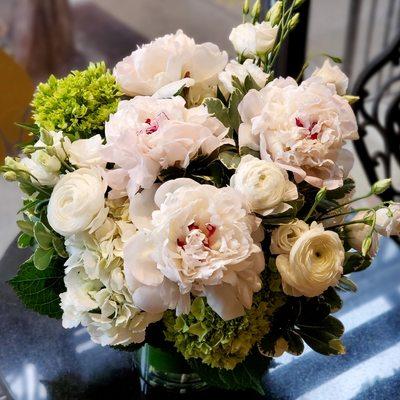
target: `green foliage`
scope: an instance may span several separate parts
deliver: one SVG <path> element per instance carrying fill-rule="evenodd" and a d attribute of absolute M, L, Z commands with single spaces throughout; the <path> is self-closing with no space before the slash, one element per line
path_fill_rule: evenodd
<path fill-rule="evenodd" d="M 238 111 L 238 107 L 239 103 L 243 100 L 244 94 L 240 89 L 235 88 L 231 95 L 229 102 L 228 113 L 230 121 L 230 125 L 237 133 L 240 123 L 241 123 L 241 119 Z"/>
<path fill-rule="evenodd" d="M 343 186 L 340 187 L 336 189 L 332 190 L 326 192 L 326 199 L 331 200 L 338 200 L 343 198 L 354 190 L 355 186 L 355 182 L 350 178 L 346 178 L 343 183 Z"/>
<path fill-rule="evenodd" d="M 228 113 L 228 109 L 225 106 L 222 101 L 217 98 L 206 98 L 203 102 L 207 107 L 209 113 L 214 116 L 226 127 L 230 127 L 230 122 Z"/>
<path fill-rule="evenodd" d="M 190 360 L 189 363 L 194 371 L 205 381 L 212 386 L 228 390 L 241 390 L 252 389 L 262 395 L 265 394 L 262 384 L 262 378 L 267 369 L 271 359 L 262 356 L 256 351 L 255 351 L 233 369 L 229 370 L 214 368 L 204 364 L 198 360 Z"/>
<path fill-rule="evenodd" d="M 372 259 L 368 256 L 363 257 L 360 253 L 356 252 L 347 252 L 345 255 L 345 260 L 343 268 L 344 272 L 342 273 L 346 274 L 350 274 L 349 273 L 361 271 L 365 269 L 371 265 Z"/>
<path fill-rule="evenodd" d="M 108 118 L 110 114 L 116 111 L 121 94 L 113 76 L 106 68 L 105 63 L 89 64 L 88 69 L 81 71 L 74 71 L 64 78 L 58 79 L 51 75 L 47 82 L 39 85 L 32 102 L 33 114 L 36 123 L 42 128 L 49 130 L 61 130 L 72 138 L 87 138 L 104 131 L 104 123 Z"/>
<path fill-rule="evenodd" d="M 41 314 L 54 318 L 61 318 L 62 314 L 59 295 L 65 290 L 63 279 L 64 275 L 63 259 L 54 259 L 52 263 L 45 270 L 38 270 L 35 266 L 32 257 L 21 265 L 17 276 L 9 281 L 18 296 L 27 308 L 31 309 Z"/>
<path fill-rule="evenodd" d="M 251 309 L 242 317 L 231 320 L 225 321 L 220 317 L 206 304 L 202 298 L 198 298 L 193 302 L 190 314 L 176 317 L 173 312 L 166 312 L 164 319 L 166 328 L 165 335 L 166 339 L 171 342 L 186 359 L 200 358 L 202 362 L 215 368 L 232 369 L 245 359 L 253 345 L 259 341 L 269 330 L 269 324 L 267 315 L 268 309 L 268 303 L 264 301 L 255 301 Z"/>

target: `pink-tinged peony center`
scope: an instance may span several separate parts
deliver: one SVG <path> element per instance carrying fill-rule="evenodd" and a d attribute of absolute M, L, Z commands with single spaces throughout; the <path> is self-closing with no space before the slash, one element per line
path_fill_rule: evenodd
<path fill-rule="evenodd" d="M 215 234 L 216 230 L 216 226 L 212 225 L 213 224 L 208 223 L 202 228 L 200 228 L 197 224 L 193 223 L 188 226 L 189 233 L 196 230 L 204 234 L 206 236 L 205 237 L 202 242 L 203 246 L 209 248 L 210 244 L 209 239 Z M 178 238 L 177 241 L 177 245 L 183 249 L 187 245 L 187 241 L 186 238 Z"/>
<path fill-rule="evenodd" d="M 159 127 L 158 123 L 157 121 L 153 121 L 149 118 L 148 117 L 144 122 L 150 126 L 145 129 L 146 134 L 151 134 L 157 131 Z"/>
<path fill-rule="evenodd" d="M 310 133 L 310 137 L 312 140 L 316 140 L 318 137 L 318 133 L 312 133 L 313 128 L 318 124 L 315 121 L 311 123 L 308 128 L 307 128 Z M 297 128 L 298 127 L 304 128 L 305 127 L 303 122 L 300 118 L 296 117 L 295 120 Z"/>

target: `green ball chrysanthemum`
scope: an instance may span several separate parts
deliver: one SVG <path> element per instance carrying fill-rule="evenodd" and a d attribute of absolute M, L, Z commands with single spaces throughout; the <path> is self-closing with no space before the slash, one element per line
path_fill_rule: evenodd
<path fill-rule="evenodd" d="M 165 334 L 166 339 L 172 342 L 177 349 L 186 359 L 199 358 L 206 364 L 219 368 L 232 369 L 246 357 L 252 347 L 269 331 L 268 308 L 268 303 L 264 301 L 255 302 L 252 308 L 242 317 L 227 321 L 219 317 L 205 302 L 202 297 L 198 297 L 193 301 L 190 314 L 178 316 L 177 318 L 171 310 L 165 314 L 164 321 L 166 327 Z"/>
<path fill-rule="evenodd" d="M 32 101 L 33 115 L 36 123 L 42 128 L 49 130 L 60 130 L 74 138 L 87 138 L 104 131 L 104 122 L 108 119 L 110 114 L 116 112 L 121 93 L 113 75 L 107 69 L 103 61 L 95 64 L 91 63 L 85 71 L 73 71 L 64 78 L 58 79 L 52 75 L 47 82 L 39 85 Z"/>

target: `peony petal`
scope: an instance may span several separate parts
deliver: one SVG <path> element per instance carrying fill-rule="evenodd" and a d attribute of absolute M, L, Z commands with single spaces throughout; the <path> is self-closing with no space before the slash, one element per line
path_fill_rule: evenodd
<path fill-rule="evenodd" d="M 190 78 L 185 78 L 174 82 L 172 82 L 162 87 L 155 92 L 152 97 L 155 98 L 160 99 L 171 98 L 175 96 L 181 89 L 190 87 L 194 85 L 195 84 L 195 80 Z"/>
<path fill-rule="evenodd" d="M 161 295 L 160 286 L 142 286 L 135 290 L 132 297 L 133 302 L 136 306 L 144 311 L 155 314 L 164 312 L 169 308 Z"/>
<path fill-rule="evenodd" d="M 193 187 L 200 186 L 200 184 L 193 180 L 188 178 L 179 178 L 177 179 L 168 181 L 162 184 L 156 192 L 155 194 L 154 201 L 157 206 L 160 206 L 164 201 L 168 193 L 172 193 L 181 187 Z"/>
<path fill-rule="evenodd" d="M 138 229 L 149 229 L 153 226 L 151 222 L 152 212 L 157 208 L 154 201 L 154 197 L 159 185 L 155 185 L 149 189 L 145 189 L 141 192 L 134 195 L 131 199 L 129 210 L 130 220 L 136 225 Z"/>

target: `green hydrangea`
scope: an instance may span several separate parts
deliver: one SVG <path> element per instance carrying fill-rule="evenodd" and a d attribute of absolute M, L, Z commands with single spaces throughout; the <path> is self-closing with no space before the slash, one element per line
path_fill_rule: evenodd
<path fill-rule="evenodd" d="M 103 61 L 95 64 L 91 63 L 85 71 L 73 71 L 64 78 L 58 79 L 52 75 L 47 82 L 39 85 L 32 101 L 33 115 L 36 123 L 42 128 L 49 130 L 61 130 L 66 134 L 70 135 L 72 139 L 87 138 L 104 131 L 104 122 L 108 119 L 110 114 L 115 112 L 121 95 L 119 88 L 113 76 L 107 69 Z"/>
<path fill-rule="evenodd" d="M 264 301 L 255 301 L 252 308 L 242 317 L 228 321 L 224 321 L 204 302 L 203 298 L 199 297 L 194 300 L 189 314 L 176 317 L 172 311 L 165 313 L 164 322 L 166 327 L 165 336 L 167 340 L 173 342 L 178 351 L 187 359 L 194 358 L 200 358 L 204 363 L 214 367 L 232 369 L 247 356 L 250 350 L 269 330 L 269 323 L 267 315 L 268 309 L 268 303 Z"/>

